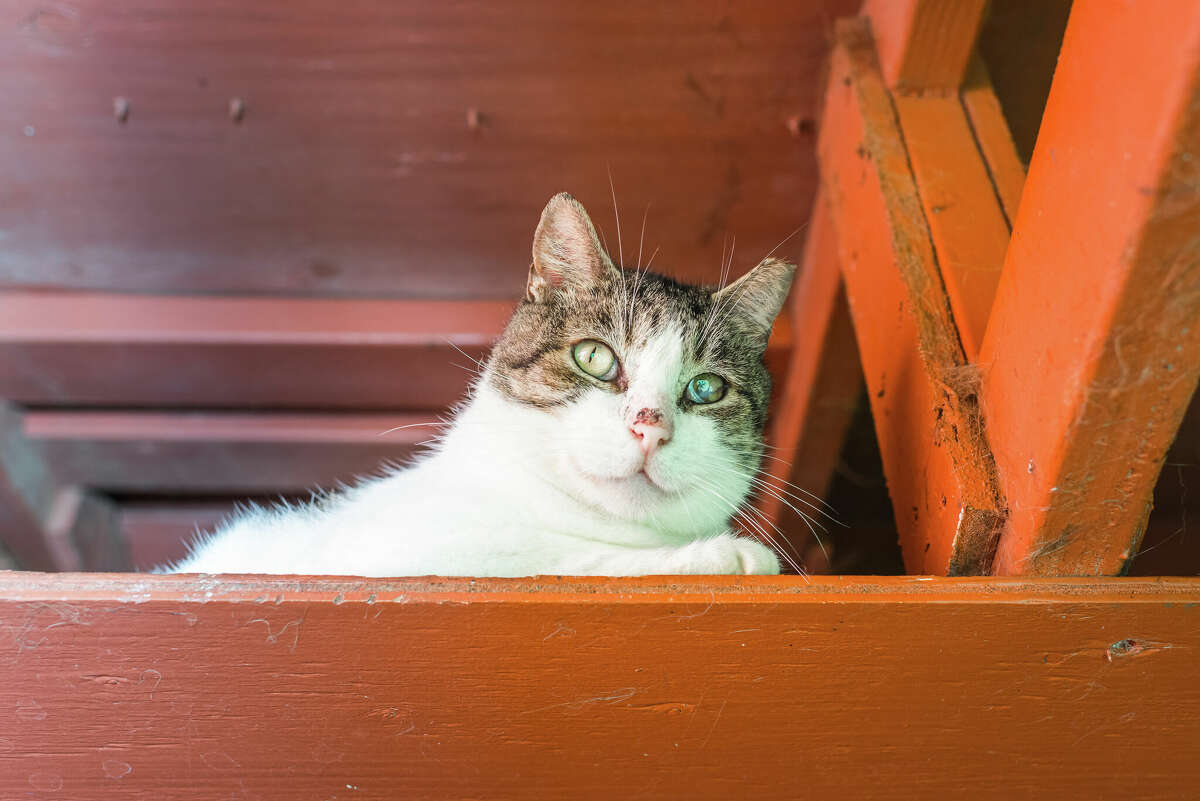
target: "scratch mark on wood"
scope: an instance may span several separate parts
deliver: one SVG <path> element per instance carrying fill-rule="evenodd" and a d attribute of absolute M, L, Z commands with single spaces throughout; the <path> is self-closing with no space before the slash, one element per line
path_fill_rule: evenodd
<path fill-rule="evenodd" d="M 568 708 L 574 710 L 580 709 L 587 705 L 595 703 L 605 703 L 612 705 L 628 700 L 638 693 L 638 689 L 634 687 L 626 687 L 615 691 L 611 694 L 558 703 L 525 711 L 521 714 L 530 714 L 560 708 Z"/>
<path fill-rule="evenodd" d="M 728 698 L 722 702 L 722 703 L 701 746 L 702 751 L 707 745 L 719 721 L 728 702 Z"/>

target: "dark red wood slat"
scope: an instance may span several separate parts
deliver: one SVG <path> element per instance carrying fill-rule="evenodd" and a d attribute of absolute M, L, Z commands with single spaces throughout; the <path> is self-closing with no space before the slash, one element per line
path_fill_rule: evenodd
<path fill-rule="evenodd" d="M 0 398 L 38 406 L 81 406 L 386 409 L 417 410 L 442 409 L 459 399 L 511 314 L 517 301 L 409 301 L 223 297 L 186 297 L 0 290 Z M 791 326 L 785 318 L 774 329 L 766 359 L 775 376 L 782 376 L 791 344 Z"/>
<path fill-rule="evenodd" d="M 298 492 L 352 481 L 356 476 L 376 474 L 385 462 L 401 462 L 416 453 L 418 443 L 432 439 L 441 429 L 434 415 L 235 413 L 182 413 L 36 411 L 25 414 L 23 434 L 60 480 L 112 492 L 141 493 L 218 493 L 241 494 Z"/>
<path fill-rule="evenodd" d="M 476 366 L 507 321 L 516 301 L 451 302 L 311 300 L 279 298 L 224 298 L 15 291 L 0 292 L 0 397 L 33 405 L 115 405 L 134 406 L 429 409 L 445 407 L 460 397 Z"/>
<path fill-rule="evenodd" d="M 682 12 L 630 0 L 598 6 L 527 0 L 514 3 L 334 2 L 187 2 L 82 0 L 68 5 L 7 4 L 0 15 L 0 164 L 6 165 L 0 208 L 5 237 L 0 253 L 0 284 L 161 292 L 249 292 L 455 298 L 514 296 L 521 291 L 536 214 L 552 194 L 568 189 L 590 206 L 616 251 L 607 177 L 610 166 L 623 212 L 626 257 L 632 258 L 641 210 L 651 202 L 645 254 L 663 246 L 656 262 L 689 277 L 716 280 L 724 233 L 735 232 L 747 265 L 759 259 L 804 218 L 816 181 L 811 147 L 800 147 L 786 120 L 814 117 L 820 68 L 830 19 L 855 11 L 856 0 L 790 4 L 759 0 L 732 6 L 709 0 Z M 125 123 L 113 117 L 116 97 L 129 101 Z M 244 102 L 240 123 L 229 118 L 232 99 Z"/>

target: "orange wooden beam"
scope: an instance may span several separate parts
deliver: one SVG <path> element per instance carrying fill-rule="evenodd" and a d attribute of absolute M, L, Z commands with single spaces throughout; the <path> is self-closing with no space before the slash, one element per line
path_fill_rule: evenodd
<path fill-rule="evenodd" d="M 877 45 L 883 78 L 889 87 L 909 90 L 942 89 L 956 90 L 962 82 L 985 12 L 986 0 L 865 0 L 860 15 L 869 19 Z"/>
<path fill-rule="evenodd" d="M 950 574 L 987 571 L 1004 510 L 976 402 L 974 372 L 968 367 L 939 270 L 928 226 L 890 96 L 878 71 L 869 31 L 860 19 L 838 23 L 818 152 L 822 176 L 839 241 L 840 258 L 905 560 L 910 572 Z"/>
<path fill-rule="evenodd" d="M 690 798 L 999 799 L 1185 798 L 1200 784 L 1194 654 L 1200 649 L 1200 579 L 1050 580 L 746 577 L 598 580 L 342 579 L 325 577 L 41 575 L 0 573 L 0 708 L 8 710 L 0 745 L 0 797 L 205 798 L 562 799 Z"/>
<path fill-rule="evenodd" d="M 841 287 L 836 233 L 823 195 L 815 199 L 801 266 L 788 308 L 793 330 L 793 343 L 784 382 L 780 387 L 768 439 L 772 447 L 764 459 L 764 478 L 774 489 L 761 495 L 760 510 L 778 527 L 808 572 L 828 572 L 830 541 L 821 531 L 827 522 L 820 501 L 826 497 L 862 387 L 862 374 L 849 311 Z M 813 543 L 813 534 L 822 538 L 823 543 Z"/>
<path fill-rule="evenodd" d="M 969 117 L 958 92 L 929 92 L 918 94 L 894 94 L 893 100 L 940 271 L 966 360 L 975 361 L 985 332 L 1010 235 L 1008 223 L 989 169 L 980 151 Z"/>
<path fill-rule="evenodd" d="M 983 348 L 982 401 L 1002 483 L 1012 514 L 998 549 L 996 571 L 1005 574 L 1116 574 L 1136 551 L 1150 509 L 1152 489 L 1200 372 L 1200 172 L 1200 6 L 1190 0 L 1164 0 L 1139 6 L 1077 2 L 1073 8 Z"/>
<path fill-rule="evenodd" d="M 985 161 L 991 181 L 999 198 L 1009 229 L 1016 218 L 1025 179 L 1025 167 L 1018 152 L 1001 105 L 995 94 L 985 65 L 979 56 L 972 58 L 960 95 L 971 126 L 972 132 Z"/>

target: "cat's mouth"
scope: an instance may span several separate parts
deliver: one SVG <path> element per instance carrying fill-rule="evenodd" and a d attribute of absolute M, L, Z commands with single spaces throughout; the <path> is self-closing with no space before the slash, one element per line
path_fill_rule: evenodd
<path fill-rule="evenodd" d="M 644 465 L 631 479 L 648 485 L 656 491 L 666 493 L 667 489 L 661 485 L 650 475 Z"/>

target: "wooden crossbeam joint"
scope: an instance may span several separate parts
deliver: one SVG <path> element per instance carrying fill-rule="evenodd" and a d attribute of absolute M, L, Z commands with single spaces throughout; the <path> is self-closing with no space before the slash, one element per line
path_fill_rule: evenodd
<path fill-rule="evenodd" d="M 879 72 L 868 24 L 862 19 L 841 21 L 837 26 L 822 129 L 818 145 L 823 190 L 827 193 L 838 233 L 841 261 L 906 563 L 911 572 L 958 574 L 987 572 L 1005 511 L 978 404 L 978 371 L 968 363 L 941 276 L 929 228 L 891 98 Z"/>

